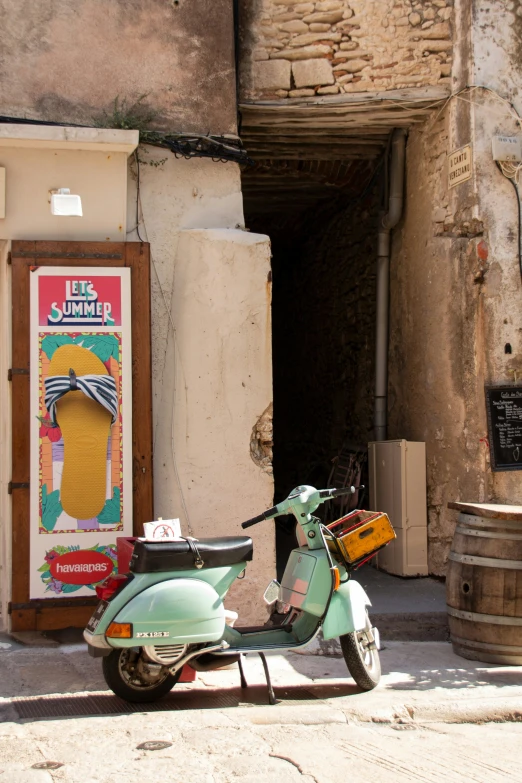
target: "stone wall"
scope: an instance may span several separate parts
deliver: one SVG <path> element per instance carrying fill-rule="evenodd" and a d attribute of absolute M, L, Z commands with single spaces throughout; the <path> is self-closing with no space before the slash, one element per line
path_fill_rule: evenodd
<path fill-rule="evenodd" d="M 511 184 L 499 173 L 491 156 L 492 135 L 521 136 L 522 126 L 510 112 L 510 101 L 520 113 L 521 3 L 486 0 L 478 4 L 458 3 L 456 29 L 459 51 L 454 74 L 456 90 L 475 83 L 489 89 L 475 89 L 452 101 L 423 127 L 410 132 L 407 150 L 407 181 L 404 219 L 394 232 L 391 277 L 389 437 L 426 441 L 427 456 L 429 561 L 430 573 L 443 575 L 458 516 L 446 506 L 451 501 L 518 504 L 522 503 L 522 485 L 519 471 L 495 472 L 491 470 L 484 386 L 491 384 L 510 384 L 522 366 L 522 334 L 520 328 L 522 289 L 518 255 L 519 237 L 516 196 Z M 473 149 L 472 179 L 448 189 L 447 154 L 468 143 Z"/>
<path fill-rule="evenodd" d="M 469 208 L 459 209 L 455 202 L 455 194 L 447 189 L 446 155 L 455 143 L 449 116 L 445 115 L 420 130 L 410 132 L 407 148 L 407 179 L 404 218 L 394 232 L 390 285 L 389 418 L 388 437 L 426 442 L 428 525 L 428 562 L 430 574 L 443 575 L 455 525 L 455 514 L 447 508 L 448 501 L 459 499 L 485 501 L 483 478 L 485 454 L 484 404 L 481 398 L 476 362 L 481 360 L 481 347 L 476 345 L 476 326 L 480 303 L 480 286 L 474 282 L 477 272 L 476 246 L 479 240 L 473 237 L 473 221 Z"/>
<path fill-rule="evenodd" d="M 241 93 L 243 99 L 296 98 L 433 85 L 449 82 L 452 62 L 452 28 L 453 0 L 318 0 L 314 2 L 299 2 L 295 0 L 257 0 L 252 7 L 251 0 L 243 0 L 242 29 Z"/>

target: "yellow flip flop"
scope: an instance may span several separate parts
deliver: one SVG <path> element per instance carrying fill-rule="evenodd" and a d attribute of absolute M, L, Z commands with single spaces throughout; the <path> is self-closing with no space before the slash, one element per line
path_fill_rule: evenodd
<path fill-rule="evenodd" d="M 117 401 L 115 384 L 101 360 L 91 351 L 76 345 L 63 345 L 55 351 L 49 364 L 49 374 L 46 380 L 46 405 L 51 416 L 61 429 L 64 442 L 64 461 L 60 492 L 60 498 L 63 509 L 69 516 L 78 519 L 93 519 L 103 510 L 106 500 L 107 462 L 108 440 L 112 423 L 117 416 Z M 110 395 L 111 399 L 107 408 L 107 399 Z"/>

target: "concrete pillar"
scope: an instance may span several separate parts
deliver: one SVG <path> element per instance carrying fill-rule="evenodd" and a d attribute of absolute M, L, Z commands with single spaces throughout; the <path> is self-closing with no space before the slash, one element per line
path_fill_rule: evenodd
<path fill-rule="evenodd" d="M 271 506 L 273 502 L 273 480 L 270 466 L 260 460 L 256 433 L 270 426 L 272 393 L 270 247 L 268 237 L 234 229 L 215 228 L 180 231 L 174 266 L 172 305 L 162 385 L 155 412 L 155 514 L 167 518 L 180 516 L 183 533 L 201 537 L 242 535 L 240 523 Z M 275 573 L 274 522 L 268 522 L 251 530 L 254 541 L 254 562 L 249 565 L 245 580 L 232 588 L 227 605 L 239 611 L 241 625 L 265 621 L 267 614 L 261 599 L 262 592 Z"/>

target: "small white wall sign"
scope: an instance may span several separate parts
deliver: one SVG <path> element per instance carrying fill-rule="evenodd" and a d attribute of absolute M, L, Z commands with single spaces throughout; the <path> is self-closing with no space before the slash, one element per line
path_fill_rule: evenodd
<path fill-rule="evenodd" d="M 466 145 L 452 152 L 448 156 L 448 187 L 452 188 L 470 179 L 472 175 L 472 149 L 471 145 Z"/>

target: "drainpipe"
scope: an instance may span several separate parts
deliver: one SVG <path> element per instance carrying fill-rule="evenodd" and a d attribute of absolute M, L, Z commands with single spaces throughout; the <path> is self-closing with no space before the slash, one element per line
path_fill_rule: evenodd
<path fill-rule="evenodd" d="M 403 212 L 406 132 L 404 129 L 394 129 L 391 145 L 390 182 L 387 212 L 381 212 L 379 217 L 378 240 L 376 320 L 376 364 L 374 418 L 374 437 L 376 441 L 387 440 L 387 396 L 388 374 L 389 312 L 389 285 L 390 263 L 391 231 L 398 223 Z"/>
<path fill-rule="evenodd" d="M 235 77 L 236 109 L 237 134 L 241 137 L 242 116 L 239 108 L 240 96 L 240 17 L 239 0 L 233 0 L 233 26 L 234 48 Z"/>

